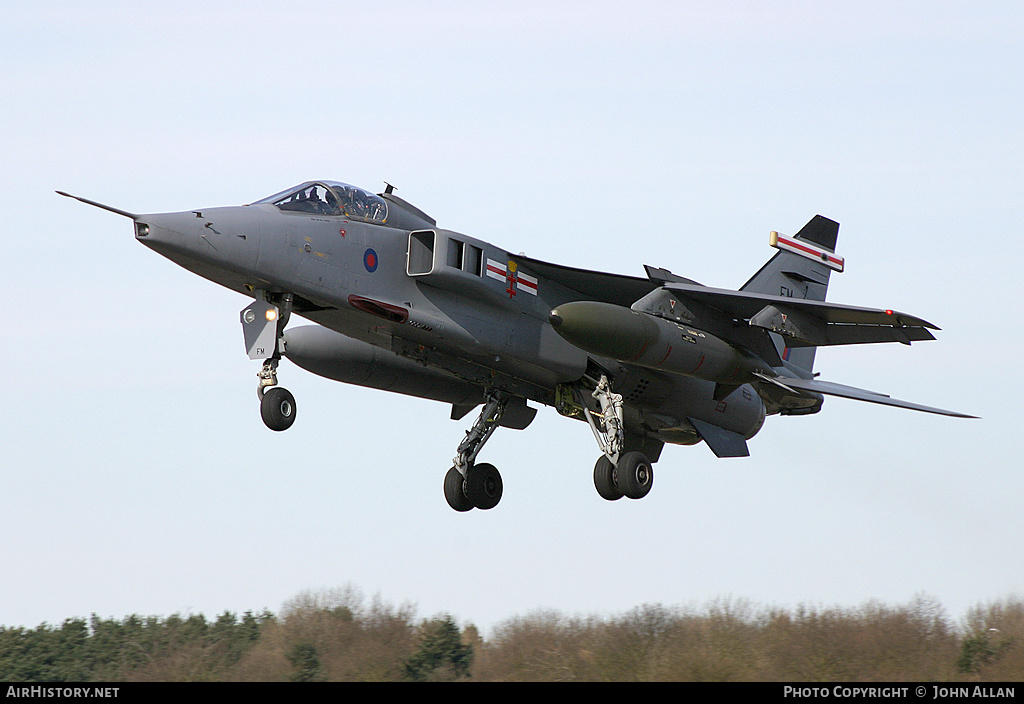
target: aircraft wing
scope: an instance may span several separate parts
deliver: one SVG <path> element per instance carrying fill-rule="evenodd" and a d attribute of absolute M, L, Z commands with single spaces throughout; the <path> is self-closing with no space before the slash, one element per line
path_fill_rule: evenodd
<path fill-rule="evenodd" d="M 666 283 L 665 288 L 682 301 L 689 299 L 718 310 L 735 319 L 746 320 L 750 325 L 783 335 L 789 347 L 820 346 L 882 342 L 898 342 L 909 344 L 914 341 L 935 339 L 928 329 L 937 330 L 936 326 L 920 318 L 897 311 L 869 308 L 743 291 L 717 289 L 686 283 Z"/>
<path fill-rule="evenodd" d="M 951 411 L 927 406 L 892 398 L 887 395 L 841 384 L 813 379 L 803 379 L 781 377 L 772 378 L 770 381 L 798 391 L 806 391 L 902 408 L 955 417 L 966 418 L 976 418 L 978 417 Z"/>
<path fill-rule="evenodd" d="M 649 279 L 575 268 L 537 260 L 522 256 L 514 257 L 534 272 L 565 287 L 583 294 L 586 298 L 628 307 L 661 285 Z"/>

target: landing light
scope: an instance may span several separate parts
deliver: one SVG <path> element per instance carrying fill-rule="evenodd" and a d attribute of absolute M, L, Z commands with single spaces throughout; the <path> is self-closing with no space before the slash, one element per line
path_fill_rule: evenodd
<path fill-rule="evenodd" d="M 265 315 L 267 320 L 272 322 L 272 321 L 276 320 L 277 316 L 277 311 L 274 309 L 268 309 Z"/>
<path fill-rule="evenodd" d="M 142 223 L 137 223 L 136 225 L 137 237 L 146 237 L 149 233 L 149 228 L 148 224 Z"/>

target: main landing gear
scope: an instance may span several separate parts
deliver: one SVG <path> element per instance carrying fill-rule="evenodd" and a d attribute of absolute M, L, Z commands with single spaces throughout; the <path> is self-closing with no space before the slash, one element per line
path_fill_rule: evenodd
<path fill-rule="evenodd" d="M 259 380 L 258 391 L 261 418 L 268 428 L 275 431 L 283 431 L 291 427 L 296 418 L 296 403 L 293 395 L 286 389 L 277 386 L 277 370 L 282 354 L 282 336 L 292 309 L 293 297 L 290 293 L 281 294 L 264 291 L 254 291 L 255 299 L 252 305 L 246 307 L 240 314 L 248 356 L 252 359 L 263 359 L 264 363 L 257 375 Z"/>
<path fill-rule="evenodd" d="M 475 464 L 475 458 L 494 430 L 510 399 L 510 395 L 499 392 L 488 392 L 484 406 L 473 425 L 458 448 L 456 456 L 444 479 L 444 495 L 449 505 L 456 511 L 464 512 L 476 508 L 485 510 L 493 508 L 501 499 L 503 486 L 500 474 L 494 466 L 486 463 Z"/>
<path fill-rule="evenodd" d="M 622 396 L 613 392 L 608 377 L 602 374 L 592 394 L 600 408 L 600 413 L 592 413 L 579 395 L 579 386 L 569 391 L 576 396 L 571 405 L 574 413 L 581 409 L 603 453 L 594 467 L 594 485 L 602 499 L 613 501 L 622 498 L 641 499 L 650 492 L 654 481 L 653 463 L 660 455 L 662 443 L 656 439 L 625 433 Z M 465 512 L 475 508 L 487 510 L 496 506 L 501 499 L 503 487 L 501 475 L 492 464 L 475 463 L 476 456 L 497 427 L 512 398 L 505 392 L 489 391 L 483 407 L 459 448 L 443 483 L 445 499 L 454 511 Z"/>
<path fill-rule="evenodd" d="M 626 446 L 621 395 L 614 393 L 606 376 L 602 375 L 592 395 L 598 402 L 601 408 L 600 424 L 584 403 L 580 405 L 603 454 L 595 463 L 594 474 L 595 487 L 599 495 L 606 500 L 613 501 L 624 497 L 638 499 L 645 497 L 651 490 L 654 478 L 653 463 L 644 452 L 637 450 L 628 450 Z"/>

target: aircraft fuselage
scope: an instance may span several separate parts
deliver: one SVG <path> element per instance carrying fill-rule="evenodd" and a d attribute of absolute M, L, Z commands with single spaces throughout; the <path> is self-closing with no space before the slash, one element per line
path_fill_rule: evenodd
<path fill-rule="evenodd" d="M 689 444 L 699 441 L 684 419 L 688 416 L 703 417 L 750 437 L 760 426 L 765 412 L 751 388 L 728 404 L 713 398 L 714 385 L 695 378 L 670 376 L 590 355 L 555 332 L 548 319 L 552 308 L 588 297 L 529 270 L 529 260 L 478 239 L 439 228 L 405 213 L 407 230 L 360 221 L 347 216 L 282 210 L 270 202 L 250 205 L 138 216 L 137 240 L 194 273 L 248 296 L 259 290 L 295 294 L 302 303 L 295 312 L 331 330 L 384 350 L 441 375 L 429 384 L 414 384 L 416 395 L 467 405 L 483 396 L 464 391 L 497 385 L 517 396 L 554 406 L 557 386 L 576 382 L 585 374 L 591 357 L 617 372 L 617 391 L 631 398 L 636 409 L 654 414 L 649 427 L 659 429 L 665 440 Z M 304 366 L 300 350 L 315 332 L 290 330 L 285 355 Z M 343 369 L 330 370 L 324 338 L 319 334 L 320 356 L 312 362 L 321 375 L 351 381 Z M 401 364 L 387 354 L 373 362 L 378 367 Z M 638 427 L 644 420 L 637 412 L 629 424 Z M 722 412 L 729 405 L 744 412 Z"/>
<path fill-rule="evenodd" d="M 705 442 L 718 457 L 747 456 L 746 441 L 759 431 L 767 413 L 798 415 L 818 412 L 825 394 L 953 416 L 961 415 L 813 378 L 814 348 L 823 345 L 933 339 L 931 323 L 899 312 L 825 303 L 830 272 L 843 270 L 845 261 L 834 253 L 839 224 L 817 215 L 793 238 L 772 233 L 771 245 L 780 251 L 738 291 L 709 288 L 665 270 L 647 267 L 647 279 L 576 269 L 513 254 L 488 242 L 437 227 L 434 219 L 388 191 L 377 195 L 343 183 L 311 181 L 248 205 L 140 215 L 81 198 L 77 199 L 134 220 L 137 240 L 190 271 L 254 299 L 239 313 L 248 355 L 264 362 L 258 376 L 262 419 L 271 430 L 285 430 L 295 421 L 296 399 L 276 383 L 282 357 L 324 378 L 450 403 L 453 420 L 483 406 L 458 450 L 444 482 L 446 500 L 457 511 L 492 508 L 502 497 L 501 476 L 492 465 L 476 462 L 477 454 L 497 427 L 525 429 L 538 412 L 527 401 L 554 406 L 560 414 L 587 422 L 602 452 L 594 469 L 594 485 L 603 499 L 641 498 L 649 492 L 663 445 Z M 317 324 L 285 329 L 293 312 Z"/>

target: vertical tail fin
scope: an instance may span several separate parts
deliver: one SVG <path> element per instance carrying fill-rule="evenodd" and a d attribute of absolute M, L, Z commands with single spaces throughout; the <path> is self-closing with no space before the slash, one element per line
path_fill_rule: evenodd
<path fill-rule="evenodd" d="M 817 214 L 792 238 L 772 232 L 771 245 L 780 250 L 739 289 L 743 291 L 818 301 L 825 301 L 831 270 L 843 271 L 843 260 L 835 255 L 839 223 Z M 800 369 L 809 375 L 813 368 L 815 347 L 787 348 L 781 335 L 770 334 L 784 362 Z"/>

